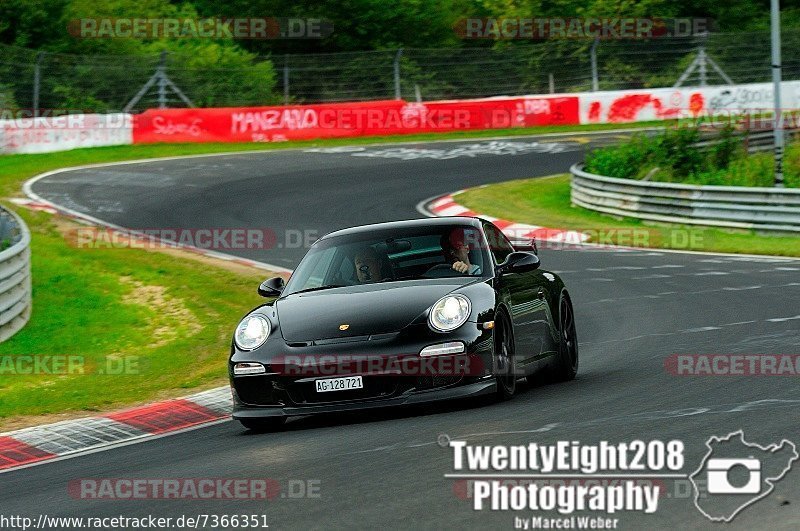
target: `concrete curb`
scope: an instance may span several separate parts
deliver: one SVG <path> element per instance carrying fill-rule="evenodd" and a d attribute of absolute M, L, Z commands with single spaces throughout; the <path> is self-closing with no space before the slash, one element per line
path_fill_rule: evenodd
<path fill-rule="evenodd" d="M 182 398 L 174 399 L 102 415 L 17 430 L 0 434 L 0 473 L 113 448 L 194 429 L 229 420 L 232 409 L 232 399 L 229 387 L 224 386 Z"/>
<path fill-rule="evenodd" d="M 527 240 L 534 239 L 538 241 L 556 242 L 570 244 L 580 244 L 587 240 L 588 236 L 578 231 L 563 229 L 556 229 L 520 223 L 496 218 L 471 211 L 466 207 L 456 202 L 455 197 L 465 190 L 461 190 L 456 192 L 433 198 L 425 201 L 419 205 L 418 210 L 424 214 L 437 217 L 454 216 L 467 216 L 472 217 L 476 216 L 490 221 L 512 240 Z"/>

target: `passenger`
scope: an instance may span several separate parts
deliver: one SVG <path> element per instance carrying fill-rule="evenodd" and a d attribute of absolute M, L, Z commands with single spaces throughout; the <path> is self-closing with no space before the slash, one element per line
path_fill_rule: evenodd
<path fill-rule="evenodd" d="M 383 261 L 377 251 L 371 247 L 365 247 L 358 252 L 354 258 L 354 264 L 357 275 L 357 278 L 360 283 L 371 283 L 381 281 L 383 277 L 382 272 Z"/>

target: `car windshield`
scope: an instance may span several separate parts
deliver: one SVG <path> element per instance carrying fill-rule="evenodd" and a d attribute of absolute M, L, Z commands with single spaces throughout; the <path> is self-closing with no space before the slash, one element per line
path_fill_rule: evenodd
<path fill-rule="evenodd" d="M 384 229 L 324 238 L 313 245 L 291 277 L 284 291 L 287 295 L 297 292 L 355 285 L 423 279 L 451 277 L 480 277 L 488 274 L 489 260 L 480 230 L 471 226 L 454 224 L 388 230 Z"/>

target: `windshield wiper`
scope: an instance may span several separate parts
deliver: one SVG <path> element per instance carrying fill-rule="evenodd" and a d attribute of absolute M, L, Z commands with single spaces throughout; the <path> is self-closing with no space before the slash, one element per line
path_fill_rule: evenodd
<path fill-rule="evenodd" d="M 316 287 L 308 288 L 291 293 L 292 294 L 308 293 L 309 292 L 322 290 L 336 288 L 346 287 L 345 285 L 332 284 L 326 285 Z"/>

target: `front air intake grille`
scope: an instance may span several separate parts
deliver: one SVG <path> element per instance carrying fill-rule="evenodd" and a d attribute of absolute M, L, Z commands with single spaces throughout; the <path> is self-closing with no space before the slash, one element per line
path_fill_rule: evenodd
<path fill-rule="evenodd" d="M 270 376 L 245 376 L 234 378 L 234 386 L 239 399 L 245 404 L 257 406 L 266 406 L 283 405 L 276 392 L 273 385 L 274 378 Z"/>

